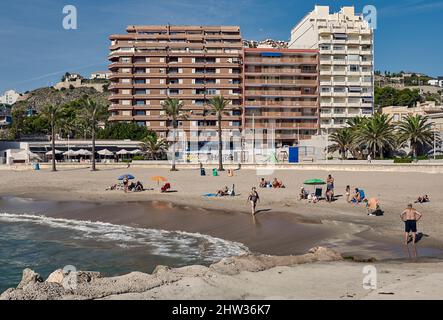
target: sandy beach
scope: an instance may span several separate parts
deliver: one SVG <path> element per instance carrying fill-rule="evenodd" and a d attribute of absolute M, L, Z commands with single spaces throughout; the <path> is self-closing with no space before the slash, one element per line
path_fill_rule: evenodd
<path fill-rule="evenodd" d="M 208 176 L 201 177 L 198 170 L 182 170 L 175 172 L 159 168 L 104 168 L 94 173 L 88 168 L 62 168 L 56 173 L 46 169 L 39 171 L 14 171 L 0 170 L 0 197 L 16 197 L 67 202 L 98 203 L 108 208 L 97 210 L 65 210 L 52 215 L 72 219 L 98 221 L 142 227 L 156 227 L 164 229 L 203 233 L 229 240 L 245 243 L 253 252 L 276 255 L 298 255 L 317 245 L 335 250 L 344 256 L 360 257 L 364 259 L 375 258 L 380 268 L 388 270 L 383 276 L 384 284 L 394 295 L 386 295 L 361 291 L 362 263 L 342 262 L 308 264 L 301 266 L 280 266 L 257 272 L 251 275 L 240 273 L 213 285 L 213 291 L 194 280 L 193 290 L 186 298 L 212 297 L 216 298 L 258 298 L 275 297 L 298 298 L 407 298 L 437 298 L 439 293 L 443 293 L 443 288 L 425 291 L 418 289 L 407 294 L 403 289 L 405 279 L 416 270 L 420 270 L 420 281 L 417 277 L 406 285 L 417 289 L 435 277 L 442 277 L 440 260 L 428 260 L 422 257 L 415 263 L 405 260 L 401 245 L 403 226 L 399 217 L 406 204 L 414 201 L 420 195 L 427 194 L 432 202 L 414 205 L 424 216 L 417 227 L 424 235 L 418 244 L 419 255 L 443 257 L 443 220 L 441 213 L 443 206 L 443 195 L 441 191 L 443 174 L 432 174 L 408 172 L 363 172 L 347 171 L 277 170 L 268 176 L 258 175 L 255 170 L 247 169 L 236 171 L 234 177 L 230 177 L 223 171 L 218 177 Z M 311 178 L 326 179 L 327 173 L 335 177 L 335 194 L 339 196 L 334 203 L 319 202 L 315 204 L 298 200 L 298 191 L 304 180 Z M 280 282 L 281 267 L 288 280 L 301 282 L 299 289 L 309 286 L 312 277 L 326 277 L 329 272 L 344 274 L 356 272 L 355 294 L 346 294 L 342 281 L 337 278 L 337 283 L 317 291 L 313 289 L 293 292 Z M 354 205 L 346 203 L 344 193 L 346 185 L 365 189 L 367 197 L 378 197 L 384 212 L 383 216 L 367 216 L 364 205 Z M 258 189 L 260 196 L 259 211 L 255 219 L 250 216 L 247 196 L 251 186 L 257 186 L 261 177 L 271 180 L 274 176 L 284 181 L 286 189 Z M 126 194 L 122 191 L 105 191 L 106 187 L 117 182 L 117 176 L 130 172 L 147 187 L 155 190 Z M 145 220 L 142 206 L 145 201 L 158 206 L 159 213 L 166 205 L 169 217 Z M 176 192 L 160 193 L 157 183 L 149 180 L 154 175 L 166 176 Z M 202 194 L 213 193 L 225 186 L 231 187 L 234 183 L 237 197 L 206 198 Z M 264 276 L 273 279 L 260 294 L 237 296 L 238 292 L 254 292 L 255 281 Z M 163 287 L 151 298 L 173 298 L 178 291 L 161 291 L 168 289 Z M 250 278 L 236 291 L 230 285 Z M 131 202 L 131 210 L 122 210 L 121 204 Z M 180 288 L 189 284 L 183 279 L 175 284 Z M 151 292 L 137 298 L 149 298 Z M 300 276 L 308 270 L 309 275 Z"/>

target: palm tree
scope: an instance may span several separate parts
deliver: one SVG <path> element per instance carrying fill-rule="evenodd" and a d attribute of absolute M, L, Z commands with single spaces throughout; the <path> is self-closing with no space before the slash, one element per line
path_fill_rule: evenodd
<path fill-rule="evenodd" d="M 375 113 L 373 117 L 363 121 L 356 129 L 356 141 L 361 145 L 365 145 L 372 151 L 374 159 L 376 157 L 377 151 L 380 153 L 380 156 L 383 160 L 383 151 L 384 147 L 390 147 L 392 148 L 395 144 L 394 126 L 392 123 L 392 118 L 388 117 L 388 115 L 379 113 Z"/>
<path fill-rule="evenodd" d="M 335 143 L 329 147 L 329 151 L 334 152 L 339 150 L 341 156 L 344 161 L 346 159 L 347 151 L 353 150 L 354 147 L 355 137 L 350 127 L 347 127 L 338 129 L 330 135 L 329 140 Z"/>
<path fill-rule="evenodd" d="M 105 107 L 97 103 L 93 100 L 88 97 L 85 97 L 78 102 L 81 107 L 80 114 L 80 118 L 84 124 L 86 129 L 90 130 L 91 134 L 92 148 L 91 153 L 92 151 L 92 171 L 96 171 L 95 147 L 96 139 L 96 130 L 98 126 L 98 122 L 106 117 L 106 111 Z"/>
<path fill-rule="evenodd" d="M 166 152 L 168 148 L 168 145 L 165 139 L 159 139 L 156 134 L 152 134 L 154 135 L 147 135 L 143 140 L 142 147 L 143 151 L 148 152 L 153 158 L 155 160 L 157 159 L 157 155 Z"/>
<path fill-rule="evenodd" d="M 223 164 L 222 153 L 223 149 L 222 138 L 222 113 L 226 110 L 226 106 L 230 103 L 230 101 L 223 98 L 225 97 L 222 96 L 216 96 L 210 99 L 208 104 L 211 106 L 213 111 L 216 112 L 217 116 L 218 124 L 218 141 L 219 146 L 218 150 L 219 156 L 219 166 L 218 170 L 220 171 L 224 171 Z"/>
<path fill-rule="evenodd" d="M 431 145 L 433 140 L 433 136 L 432 123 L 427 120 L 429 120 L 427 116 L 417 115 L 409 115 L 401 120 L 398 124 L 397 131 L 398 129 L 398 138 L 400 143 L 410 142 L 410 146 L 414 159 L 418 158 L 417 157 L 417 149 L 419 145 Z"/>
<path fill-rule="evenodd" d="M 63 109 L 61 105 L 59 104 L 49 104 L 51 105 L 46 105 L 42 110 L 41 112 L 42 116 L 46 118 L 49 121 L 51 130 L 51 136 L 52 158 L 52 171 L 57 171 L 56 167 L 55 156 L 55 138 L 56 130 L 62 117 L 63 113 Z"/>
<path fill-rule="evenodd" d="M 177 171 L 175 161 L 176 161 L 175 156 L 176 150 L 175 146 L 176 138 L 176 131 L 178 127 L 178 119 L 182 119 L 186 118 L 182 111 L 184 104 L 180 100 L 176 99 L 172 99 L 168 97 L 162 104 L 163 109 L 168 117 L 172 120 L 173 132 L 172 164 L 171 171 Z"/>

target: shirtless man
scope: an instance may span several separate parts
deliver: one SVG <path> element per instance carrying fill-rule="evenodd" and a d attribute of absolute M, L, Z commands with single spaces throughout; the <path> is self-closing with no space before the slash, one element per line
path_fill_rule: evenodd
<path fill-rule="evenodd" d="M 413 208 L 412 204 L 408 204 L 407 208 L 402 212 L 400 216 L 405 225 L 404 243 L 408 251 L 408 254 L 410 258 L 411 256 L 409 250 L 408 242 L 409 234 L 412 233 L 412 238 L 413 242 L 412 242 L 414 250 L 414 258 L 418 257 L 417 256 L 417 253 L 415 243 L 416 241 L 417 223 L 421 218 L 422 216 L 423 215 Z"/>

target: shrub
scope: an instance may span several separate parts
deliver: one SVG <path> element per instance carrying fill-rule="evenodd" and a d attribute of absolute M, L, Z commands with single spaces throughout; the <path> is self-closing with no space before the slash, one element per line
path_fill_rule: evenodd
<path fill-rule="evenodd" d="M 145 157 L 141 155 L 137 155 L 133 157 L 132 160 L 136 160 L 134 161 L 141 160 L 145 160 Z"/>
<path fill-rule="evenodd" d="M 394 163 L 412 163 L 412 159 L 410 158 L 395 158 L 394 161 Z"/>

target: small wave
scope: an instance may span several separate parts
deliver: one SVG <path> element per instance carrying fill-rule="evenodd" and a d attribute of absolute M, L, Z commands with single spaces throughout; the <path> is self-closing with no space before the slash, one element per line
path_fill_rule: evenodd
<path fill-rule="evenodd" d="M 91 239 L 97 241 L 102 241 L 113 242 L 121 248 L 139 246 L 148 246 L 151 254 L 162 256 L 177 257 L 187 260 L 191 260 L 197 257 L 212 262 L 217 261 L 224 257 L 231 256 L 236 256 L 249 253 L 249 249 L 244 245 L 240 243 L 213 237 L 198 233 L 193 233 L 181 231 L 170 231 L 155 229 L 133 227 L 102 222 L 97 222 L 56 218 L 39 215 L 27 214 L 20 214 L 0 213 L 0 221 L 14 223 L 29 223 L 46 226 L 54 228 L 74 230 L 80 234 L 72 238 L 81 239 Z"/>

